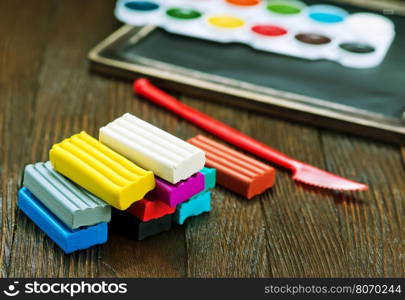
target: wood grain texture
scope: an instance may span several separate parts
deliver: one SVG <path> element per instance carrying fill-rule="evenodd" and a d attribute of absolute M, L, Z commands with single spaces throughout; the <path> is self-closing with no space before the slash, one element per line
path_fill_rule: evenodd
<path fill-rule="evenodd" d="M 213 212 L 188 220 L 185 226 L 175 225 L 171 231 L 139 242 L 124 235 L 118 230 L 111 229 L 107 244 L 66 256 L 16 208 L 16 198 L 21 172 L 25 164 L 48 159 L 48 152 L 52 144 L 82 130 L 97 137 L 97 128 L 126 112 L 130 112 L 184 139 L 204 132 L 160 108 L 134 96 L 129 83 L 89 73 L 86 57 L 89 49 L 119 26 L 112 16 L 114 1 L 78 0 L 63 1 L 51 0 L 24 1 L 20 0 L 0 1 L 0 199 L 1 203 L 0 268 L 2 277 L 291 277 L 384 277 L 388 276 L 401 277 L 405 276 L 405 151 L 397 147 L 275 119 L 239 109 L 177 95 L 184 102 L 296 158 L 348 177 L 367 182 L 371 190 L 360 194 L 324 192 L 294 183 L 287 172 L 277 168 L 276 187 L 249 202 L 219 186 L 212 194 Z"/>
<path fill-rule="evenodd" d="M 344 269 L 341 276 L 388 277 L 403 277 L 405 273 L 405 262 L 403 254 L 405 253 L 405 236 L 404 232 L 405 198 L 403 161 L 398 147 L 380 144 L 376 144 L 366 140 L 357 139 L 334 133 L 326 132 L 322 135 L 325 154 L 329 169 L 334 172 L 338 172 L 345 176 L 350 176 L 369 183 L 370 190 L 362 195 L 339 195 L 335 197 L 336 207 L 336 216 L 340 222 L 342 244 L 344 248 L 344 256 L 340 256 Z M 340 161 L 350 161 L 350 164 L 343 166 Z M 337 148 L 341 151 L 331 151 Z"/>
<path fill-rule="evenodd" d="M 99 276 L 124 277 L 182 277 L 186 276 L 186 260 L 184 236 L 184 228 L 181 227 L 143 241 L 137 241 L 116 231 L 112 231 L 109 237 L 109 241 L 103 248 L 103 254 L 101 260 L 102 269 Z M 174 119 L 169 115 L 164 112 L 149 107 L 148 103 L 134 97 L 130 84 L 121 82 L 115 82 L 109 95 L 109 101 L 103 109 L 105 114 L 99 127 L 120 116 L 126 112 L 130 112 L 157 126 L 174 133 L 177 131 L 177 125 Z"/>
<path fill-rule="evenodd" d="M 267 253 L 267 241 L 265 231 L 266 226 L 261 204 L 259 197 L 249 201 L 221 187 L 217 187 L 212 194 L 212 204 L 213 210 L 208 214 L 186 221 L 186 236 L 188 260 L 188 277 L 269 277 L 269 265 Z M 182 97 L 185 103 L 202 111 L 215 118 L 219 119 L 232 126 L 241 130 L 247 129 L 251 115 L 241 110 L 229 108 L 222 105 L 205 102 Z M 187 134 L 183 136 L 188 139 L 202 131 L 178 118 L 181 128 L 187 128 Z M 272 194 L 270 189 L 262 197 Z M 203 134 L 212 138 L 208 133 Z M 233 117 L 238 114 L 238 118 Z"/>
<path fill-rule="evenodd" d="M 33 1 L 28 10 L 43 12 L 45 16 L 33 16 L 27 20 L 42 20 L 46 25 L 45 36 L 41 39 L 42 43 L 38 48 L 41 64 L 39 70 L 24 80 L 37 82 L 34 105 L 28 109 L 33 113 L 33 120 L 28 126 L 28 132 L 22 132 L 18 135 L 30 141 L 29 145 L 23 147 L 25 152 L 23 158 L 26 162 L 43 161 L 48 160 L 48 152 L 52 144 L 84 128 L 92 134 L 95 130 L 94 116 L 98 106 L 107 98 L 108 85 L 103 85 L 101 80 L 95 80 L 89 77 L 87 71 L 87 63 L 84 59 L 89 48 L 111 30 L 116 24 L 110 17 L 112 7 L 107 5 L 98 6 L 95 1 L 87 1 L 83 3 L 79 1 L 46 1 L 49 9 L 39 9 Z M 14 235 L 21 238 L 15 238 L 10 253 L 21 254 L 12 256 L 9 262 L 8 276 L 94 276 L 98 273 L 99 255 L 100 247 L 96 247 L 84 252 L 66 256 L 20 212 L 18 211 Z M 18 175 L 21 171 L 25 161 L 15 160 L 19 165 Z M 84 28 L 98 28 L 96 33 L 84 30 Z M 29 24 L 23 24 L 24 27 L 36 27 Z M 32 38 L 35 39 L 36 32 L 32 31 Z M 88 86 L 93 86 L 95 90 L 89 90 Z M 30 48 L 33 46 L 27 45 L 21 48 Z M 25 105 L 22 100 L 19 105 Z"/>
<path fill-rule="evenodd" d="M 1 242 L 0 261 L 1 273 L 3 277 L 9 274 L 11 260 L 18 254 L 25 255 L 21 253 L 15 253 L 13 250 L 16 239 L 15 235 L 16 223 L 20 219 L 16 209 L 16 193 L 22 166 L 29 161 L 27 149 L 31 146 L 31 131 L 33 119 L 33 108 L 35 104 L 38 81 L 37 74 L 40 68 L 43 55 L 43 46 L 45 39 L 46 27 L 50 6 L 49 1 L 41 1 L 23 6 L 22 1 L 1 1 L 0 6 L 1 15 L 0 20 L 0 115 L 1 179 Z M 26 222 L 22 221 L 20 227 L 31 227 Z M 38 17 L 34 13 L 38 8 Z"/>

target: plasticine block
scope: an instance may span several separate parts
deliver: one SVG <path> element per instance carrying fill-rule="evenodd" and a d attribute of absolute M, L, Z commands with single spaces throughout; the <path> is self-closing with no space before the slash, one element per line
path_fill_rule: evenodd
<path fill-rule="evenodd" d="M 151 220 L 146 222 L 142 222 L 138 220 L 136 220 L 137 224 L 135 223 L 136 224 L 134 229 L 135 231 L 135 236 L 137 240 L 143 240 L 148 237 L 156 235 L 162 232 L 167 231 L 171 229 L 172 219 L 172 215 L 170 214 L 171 215 L 166 215 L 160 218 Z"/>
<path fill-rule="evenodd" d="M 190 217 L 199 215 L 203 213 L 211 211 L 211 192 L 207 191 L 191 198 L 191 199 L 178 205 L 175 213 L 172 220 L 178 224 L 183 224 L 186 219 Z"/>
<path fill-rule="evenodd" d="M 35 164 L 27 165 L 24 172 L 23 185 L 29 189 L 43 205 L 44 205 L 67 226 L 72 229 L 78 228 L 82 226 L 88 226 L 104 222 L 109 222 L 111 218 L 111 207 L 106 203 L 58 173 L 54 170 L 50 162 L 40 162 Z"/>
<path fill-rule="evenodd" d="M 161 201 L 157 200 L 151 200 L 143 199 L 136 202 L 130 206 L 127 210 L 130 213 L 135 216 L 143 222 L 150 221 L 150 220 L 159 218 L 169 214 L 173 214 L 177 208 L 171 207 L 165 203 Z"/>
<path fill-rule="evenodd" d="M 27 188 L 23 187 L 18 191 L 18 205 L 21 210 L 50 238 L 66 253 L 70 253 L 79 250 L 88 248 L 98 244 L 104 244 L 107 240 L 108 230 L 107 223 L 103 222 L 96 225 L 73 230 L 69 228 L 47 209 Z"/>
<path fill-rule="evenodd" d="M 200 171 L 204 176 L 204 191 L 207 191 L 211 189 L 215 188 L 216 182 L 216 170 L 215 168 L 211 168 L 205 167 Z"/>
<path fill-rule="evenodd" d="M 131 214 L 125 211 L 121 211 L 113 210 L 112 224 L 117 231 L 128 234 L 132 237 L 134 237 L 138 240 L 142 240 L 146 238 L 160 233 L 171 229 L 172 219 L 172 214 L 169 214 L 157 219 L 153 219 L 149 221 L 145 222 L 140 221 L 137 217 L 135 217 Z"/>
<path fill-rule="evenodd" d="M 134 229 L 135 229 L 135 236 L 137 240 L 143 240 L 148 237 L 156 235 L 162 232 L 167 231 L 171 229 L 172 219 L 172 215 L 170 214 L 171 215 L 166 215 L 160 218 L 151 220 L 146 222 L 142 222 L 136 219 L 137 223 L 137 224 Z"/>
<path fill-rule="evenodd" d="M 99 140 L 103 143 L 147 170 L 151 170 L 159 177 L 173 184 L 185 179 L 201 170 L 204 166 L 205 161 L 204 152 L 194 146 L 130 114 L 127 113 L 103 127 L 99 131 Z"/>
<path fill-rule="evenodd" d="M 144 170 L 122 156 L 101 143 L 83 131 L 79 134 L 74 135 L 58 144 L 55 144 L 50 151 L 50 160 L 54 169 L 117 209 L 124 210 L 128 208 L 134 202 L 143 198 L 145 194 L 156 187 L 153 172 Z"/>
<path fill-rule="evenodd" d="M 275 169 L 257 160 L 243 154 L 213 140 L 198 134 L 197 136 L 187 141 L 203 150 L 206 155 L 206 166 L 214 168 L 217 170 L 217 183 L 249 199 L 264 192 L 269 188 L 273 186 L 275 178 Z"/>
<path fill-rule="evenodd" d="M 148 199 L 157 199 L 166 203 L 172 207 L 176 207 L 176 205 L 185 201 L 195 195 L 204 190 L 204 175 L 199 172 L 186 179 L 175 184 L 172 184 L 160 178 L 156 177 L 156 188 L 147 194 L 146 197 Z"/>

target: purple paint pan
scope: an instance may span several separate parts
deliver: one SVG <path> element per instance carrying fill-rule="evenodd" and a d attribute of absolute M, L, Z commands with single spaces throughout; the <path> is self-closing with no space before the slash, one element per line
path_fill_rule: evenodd
<path fill-rule="evenodd" d="M 187 179 L 179 182 L 175 184 L 172 184 L 158 177 L 155 177 L 156 185 L 155 189 L 148 193 L 145 197 L 147 199 L 156 199 L 164 202 L 173 207 L 187 200 L 193 196 L 204 190 L 204 176 L 200 171 Z"/>

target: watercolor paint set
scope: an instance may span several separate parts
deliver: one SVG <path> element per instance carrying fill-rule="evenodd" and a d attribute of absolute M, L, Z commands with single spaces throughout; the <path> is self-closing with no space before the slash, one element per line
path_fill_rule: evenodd
<path fill-rule="evenodd" d="M 350 68 L 371 68 L 379 65 L 383 60 L 395 37 L 395 26 L 393 22 L 383 15 L 366 12 L 350 13 L 337 6 L 325 4 L 308 5 L 303 2 L 294 0 L 154 0 L 147 1 L 135 0 L 119 0 L 116 5 L 115 16 L 121 21 L 134 26 L 155 25 L 160 27 L 171 33 L 223 43 L 237 42 L 246 44 L 256 49 L 311 60 L 318 60 L 323 59 L 333 61 Z"/>
<path fill-rule="evenodd" d="M 53 145 L 49 153 L 49 161 L 27 165 L 24 170 L 22 186 L 18 194 L 18 207 L 66 253 L 69 253 L 107 242 L 108 234 L 108 223 L 112 220 L 113 225 L 140 240 L 170 229 L 173 222 L 182 225 L 189 218 L 211 211 L 211 193 L 216 184 L 218 167 L 218 183 L 244 196 L 249 199 L 255 195 L 262 193 L 274 184 L 274 169 L 232 150 L 227 150 L 226 161 L 220 161 L 214 152 L 223 151 L 223 147 L 212 141 L 209 146 L 202 146 L 198 143 L 202 138 L 196 137 L 188 143 L 128 113 L 127 113 L 99 129 L 99 140 L 94 138 L 83 131 Z"/>

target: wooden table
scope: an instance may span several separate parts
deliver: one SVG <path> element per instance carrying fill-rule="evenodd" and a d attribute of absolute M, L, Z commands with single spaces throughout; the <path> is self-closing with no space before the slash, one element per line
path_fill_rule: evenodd
<path fill-rule="evenodd" d="M 177 94 L 184 102 L 296 158 L 336 173 L 368 183 L 371 189 L 363 193 L 345 194 L 321 191 L 294 183 L 287 172 L 279 169 L 276 187 L 251 201 L 247 201 L 220 187 L 213 192 L 213 211 L 209 214 L 194 218 L 184 226 L 175 226 L 171 231 L 140 242 L 129 239 L 116 232 L 111 232 L 107 244 L 65 256 L 17 207 L 16 196 L 24 166 L 29 163 L 47 160 L 51 145 L 83 129 L 95 136 L 99 127 L 126 112 L 130 112 L 182 138 L 188 138 L 202 131 L 171 114 L 133 95 L 130 84 L 90 73 L 86 56 L 90 48 L 120 26 L 112 15 L 114 1 L 76 0 L 63 1 L 51 0 L 21 1 L 21 0 L 0 1 L 0 101 L 1 207 L 0 268 L 2 277 L 26 276 L 45 277 L 111 277 L 299 277 L 360 277 L 405 276 L 405 182 L 404 153 L 399 147 L 293 123 L 221 105 L 188 98 Z"/>

